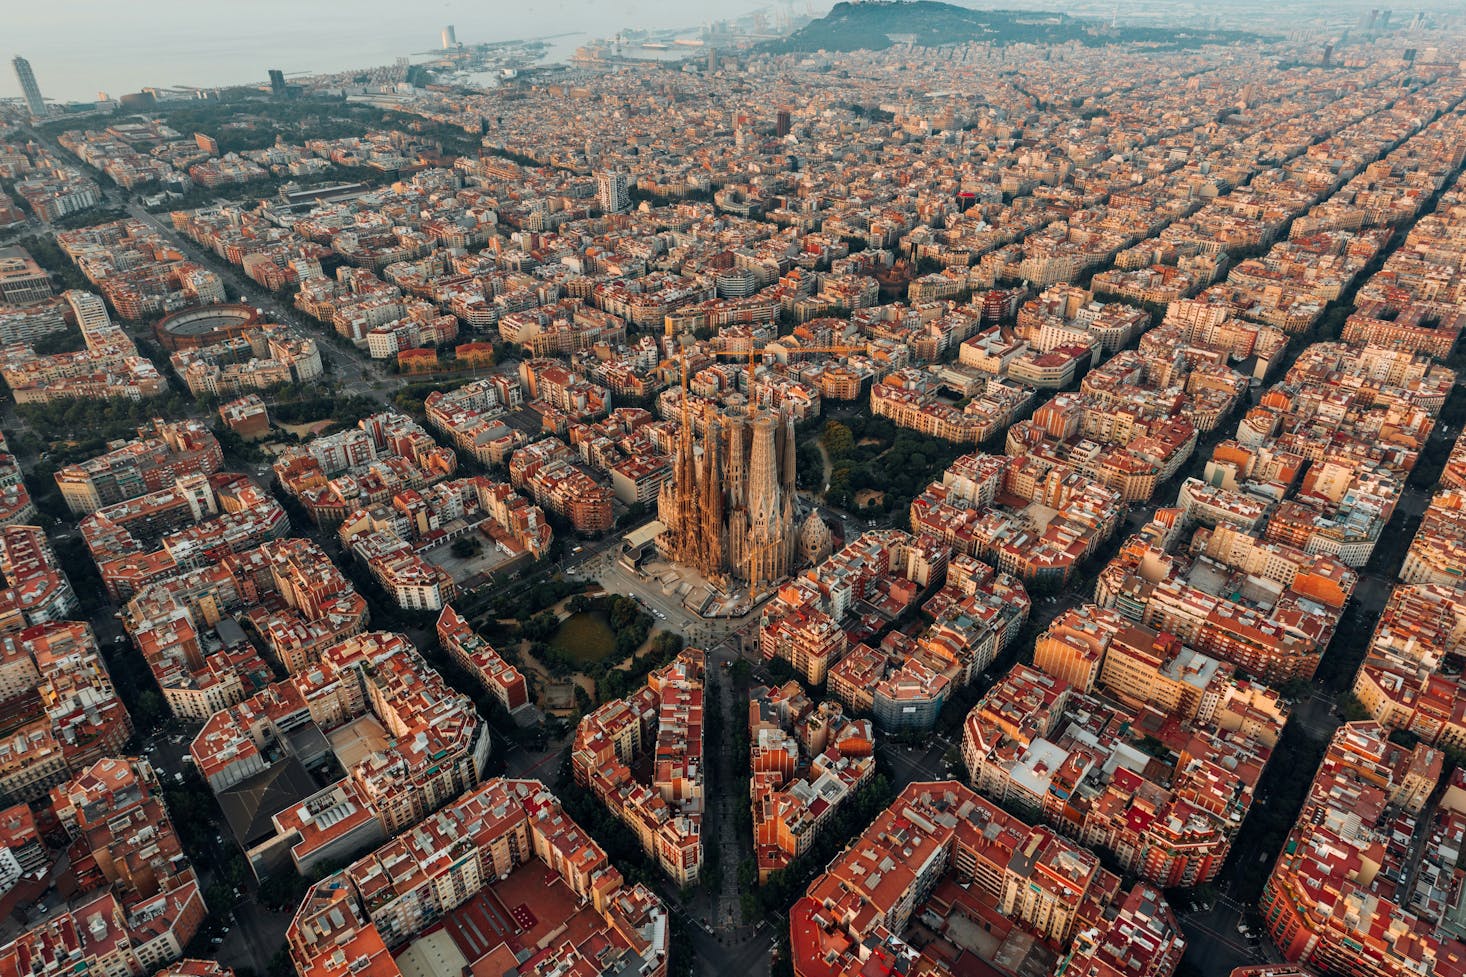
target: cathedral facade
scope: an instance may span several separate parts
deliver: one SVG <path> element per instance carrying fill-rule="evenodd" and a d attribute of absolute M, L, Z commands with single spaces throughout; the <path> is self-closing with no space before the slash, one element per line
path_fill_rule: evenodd
<path fill-rule="evenodd" d="M 707 415 L 700 454 L 690 420 L 684 417 L 671 478 L 662 485 L 659 497 L 659 520 L 669 528 L 658 537 L 658 547 L 669 561 L 691 566 L 710 579 L 737 581 L 756 591 L 785 580 L 793 570 L 798 544 L 796 528 L 795 439 L 792 417 L 765 408 L 753 411 L 733 409 Z"/>

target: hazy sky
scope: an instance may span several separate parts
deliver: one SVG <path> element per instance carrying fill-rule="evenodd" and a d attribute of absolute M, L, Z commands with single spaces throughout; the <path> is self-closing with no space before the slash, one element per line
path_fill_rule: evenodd
<path fill-rule="evenodd" d="M 6 0 L 2 35 L 7 46 L 0 96 L 21 94 L 8 62 L 15 53 L 29 58 L 44 95 L 58 99 L 91 99 L 101 90 L 116 96 L 149 85 L 221 85 L 264 81 L 267 69 L 321 72 L 388 63 L 397 56 L 436 49 L 442 27 L 453 23 L 460 41 L 467 43 L 537 37 L 568 32 L 580 33 L 579 40 L 608 36 L 626 27 L 681 28 L 764 9 L 771 13 L 790 9 L 790 0 L 389 0 L 232 0 Z M 830 0 L 815 0 L 815 10 L 828 10 Z M 796 0 L 799 12 L 806 10 L 806 0 Z"/>
<path fill-rule="evenodd" d="M 31 62 L 44 95 L 61 100 L 92 99 L 99 90 L 117 96 L 150 85 L 223 85 L 264 82 L 268 67 L 291 72 L 330 72 L 389 63 L 396 57 L 437 49 L 442 26 L 454 24 L 459 40 L 468 43 L 573 34 L 556 42 L 558 52 L 567 57 L 577 44 L 630 27 L 695 29 L 706 23 L 762 10 L 774 21 L 789 13 L 823 15 L 835 0 L 334 0 L 0 0 L 0 56 L 25 55 Z M 1352 17 L 1378 0 L 1309 0 L 1279 5 L 1270 0 L 950 0 L 966 7 L 1053 9 L 1109 17 L 1117 7 L 1123 20 L 1145 24 L 1169 17 L 1219 16 L 1226 26 L 1253 27 L 1249 12 L 1309 16 L 1326 7 Z M 0 97 L 21 94 L 8 62 L 0 67 Z M 1461 0 L 1415 0 L 1411 6 L 1460 10 Z"/>

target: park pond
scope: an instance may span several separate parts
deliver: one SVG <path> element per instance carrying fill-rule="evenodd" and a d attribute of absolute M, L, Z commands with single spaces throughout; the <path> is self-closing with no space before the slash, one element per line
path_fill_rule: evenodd
<path fill-rule="evenodd" d="M 573 614 L 562 622 L 548 642 L 551 647 L 576 662 L 583 665 L 599 661 L 607 657 L 615 650 L 616 636 L 606 615 L 599 610 L 587 610 Z"/>

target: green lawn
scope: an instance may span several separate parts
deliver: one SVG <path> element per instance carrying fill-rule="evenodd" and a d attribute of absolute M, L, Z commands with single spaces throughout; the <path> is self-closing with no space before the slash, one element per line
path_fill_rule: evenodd
<path fill-rule="evenodd" d="M 581 665 L 601 660 L 611 654 L 615 648 L 615 635 L 606 616 L 598 611 L 584 611 L 573 615 L 565 620 L 549 641 L 549 645 Z"/>

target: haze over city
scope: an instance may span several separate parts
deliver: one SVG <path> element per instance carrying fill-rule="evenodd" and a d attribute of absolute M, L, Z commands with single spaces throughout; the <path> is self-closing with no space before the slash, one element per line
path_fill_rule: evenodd
<path fill-rule="evenodd" d="M 23 5 L 6 14 L 10 64 L 0 103 L 0 977 L 936 977 L 1466 977 L 1466 9 L 1457 3 L 1040 0 L 1005 10 L 927 0 L 385 5 L 174 3 Z"/>
<path fill-rule="evenodd" d="M 238 5 L 165 0 L 139 8 L 97 0 L 63 0 L 55 4 L 24 4 L 6 14 L 6 46 L 25 54 L 49 80 L 48 89 L 60 98 L 82 99 L 104 90 L 116 95 L 148 86 L 245 84 L 264 80 L 265 66 L 292 72 L 326 73 L 373 66 L 437 48 L 441 26 L 452 23 L 466 44 L 550 38 L 558 61 L 590 38 L 610 36 L 627 27 L 685 30 L 697 34 L 708 20 L 740 17 L 756 11 L 779 9 L 765 0 L 720 0 L 716 3 L 689 3 L 670 0 L 552 0 L 527 4 L 451 1 L 416 5 L 372 0 L 352 3 L 348 11 L 328 3 L 257 0 Z"/>
<path fill-rule="evenodd" d="M 460 39 L 470 44 L 546 39 L 545 61 L 563 60 L 588 39 L 611 37 L 627 29 L 671 31 L 688 38 L 700 37 L 709 24 L 761 15 L 770 27 L 829 11 L 830 0 L 553 0 L 534 4 L 478 3 L 456 0 L 414 6 L 370 0 L 352 5 L 350 17 L 329 3 L 262 0 L 242 5 L 158 0 L 141 9 L 98 0 L 62 0 L 49 4 L 24 4 L 7 13 L 6 36 L 12 50 L 24 52 L 42 74 L 53 97 L 82 100 L 103 91 L 116 95 L 146 87 L 234 85 L 262 81 L 266 64 L 289 72 L 327 73 L 388 63 L 435 49 L 441 26 L 453 23 Z M 1216 4 L 1041 0 L 1028 8 L 1099 18 L 1122 16 L 1127 23 L 1146 25 L 1211 21 L 1223 27 L 1278 26 L 1316 18 L 1343 23 L 1373 8 L 1368 0 L 1344 3 L 1261 4 L 1246 0 Z M 1451 11 L 1451 2 L 1432 0 L 1410 8 Z"/>

